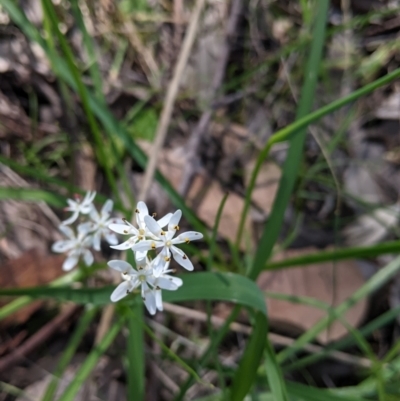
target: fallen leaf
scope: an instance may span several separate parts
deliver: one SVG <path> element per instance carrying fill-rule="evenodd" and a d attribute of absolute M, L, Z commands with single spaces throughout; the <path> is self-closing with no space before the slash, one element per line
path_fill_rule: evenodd
<path fill-rule="evenodd" d="M 262 290 L 294 296 L 300 296 L 310 297 L 334 307 L 340 304 L 364 284 L 364 280 L 356 261 L 349 260 L 333 263 L 329 262 L 296 268 L 276 271 L 265 271 L 259 276 L 258 285 Z M 300 331 L 306 331 L 313 327 L 318 321 L 326 315 L 326 311 L 310 306 L 266 297 L 267 306 L 270 320 L 272 325 L 285 331 L 291 328 Z M 339 322 L 335 321 L 328 330 L 324 330 L 317 337 L 318 341 L 325 344 L 338 339 L 347 334 L 347 329 Z M 351 308 L 345 315 L 346 320 L 351 327 L 358 327 L 365 314 L 368 300 L 363 299 Z M 316 252 L 316 248 L 304 248 L 300 250 L 288 250 L 278 255 L 273 259 L 278 260 L 305 255 Z"/>
<path fill-rule="evenodd" d="M 21 257 L 8 261 L 0 266 L 0 288 L 21 288 L 45 285 L 64 274 L 61 267 L 64 260 L 64 256 L 44 255 L 34 249 L 24 253 Z M 36 301 L 14 313 L 5 319 L 1 321 L 1 325 L 19 324 L 24 323 L 41 305 L 42 301 Z"/>

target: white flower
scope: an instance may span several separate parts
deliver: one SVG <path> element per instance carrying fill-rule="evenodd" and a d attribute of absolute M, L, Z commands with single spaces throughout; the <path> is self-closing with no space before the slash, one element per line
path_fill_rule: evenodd
<path fill-rule="evenodd" d="M 90 266 L 93 262 L 94 259 L 92 253 L 87 248 L 91 246 L 92 241 L 92 237 L 86 235 L 86 233 L 78 228 L 78 236 L 76 237 L 73 230 L 69 227 L 61 225 L 59 228 L 64 235 L 68 237 L 68 239 L 55 242 L 52 247 L 52 252 L 62 253 L 67 252 L 67 258 L 64 262 L 62 268 L 66 271 L 70 270 L 76 266 L 78 262 L 80 257 L 82 256 L 86 266 Z"/>
<path fill-rule="evenodd" d="M 170 272 L 174 272 L 175 271 L 169 268 L 169 261 L 163 265 L 162 261 L 158 266 L 162 268 L 156 275 L 156 265 L 153 269 L 155 278 L 154 283 L 154 290 L 156 307 L 159 311 L 163 311 L 162 294 L 161 288 L 165 288 L 165 282 L 169 283 L 179 288 L 183 283 L 182 279 L 169 275 Z M 157 257 L 154 261 L 156 262 Z"/>
<path fill-rule="evenodd" d="M 88 191 L 83 199 L 79 195 L 75 195 L 75 200 L 67 199 L 67 202 L 69 206 L 65 208 L 65 211 L 70 211 L 74 213 L 66 220 L 61 223 L 63 225 L 67 225 L 71 224 L 76 221 L 80 213 L 85 214 L 89 214 L 93 207 L 92 203 L 96 195 L 95 191 L 92 192 Z"/>
<path fill-rule="evenodd" d="M 131 247 L 134 252 L 142 252 L 162 247 L 161 253 L 167 262 L 172 255 L 176 262 L 178 263 L 186 269 L 190 271 L 194 269 L 193 265 L 184 252 L 175 246 L 177 244 L 186 243 L 203 238 L 202 234 L 198 232 L 190 231 L 181 234 L 173 239 L 174 235 L 179 228 L 178 224 L 180 220 L 182 213 L 179 209 L 172 216 L 168 224 L 168 232 L 163 231 L 162 227 L 150 216 L 144 216 L 144 220 L 148 229 L 156 239 L 146 240 L 141 241 Z"/>
<path fill-rule="evenodd" d="M 113 291 L 110 298 L 112 302 L 117 302 L 128 294 L 137 287 L 141 286 L 141 296 L 149 313 L 153 315 L 155 314 L 157 309 L 163 310 L 162 309 L 161 289 L 172 290 L 176 290 L 182 283 L 180 279 L 163 274 L 156 278 L 153 274 L 153 266 L 155 260 L 151 262 L 147 258 L 144 268 L 143 266 L 139 267 L 139 270 L 135 270 L 129 263 L 122 260 L 112 260 L 108 262 L 108 266 L 120 272 L 124 281 Z"/>
<path fill-rule="evenodd" d="M 149 217 L 148 209 L 145 203 L 139 200 L 137 207 L 135 211 L 136 215 L 136 221 L 138 228 L 134 226 L 126 220 L 124 219 L 125 224 L 109 224 L 109 229 L 120 234 L 127 235 L 132 235 L 129 239 L 122 243 L 115 246 L 111 246 L 111 248 L 119 250 L 125 250 L 129 249 L 138 242 L 145 240 L 148 237 L 155 239 L 152 233 L 148 229 L 145 223 L 145 216 Z M 165 227 L 168 223 L 172 215 L 173 214 L 169 213 L 156 222 L 162 227 Z M 140 260 L 145 259 L 148 251 L 138 251 L 135 259 Z"/>
<path fill-rule="evenodd" d="M 100 215 L 94 206 L 90 212 L 91 222 L 82 223 L 80 226 L 82 231 L 89 233 L 93 233 L 93 248 L 99 252 L 101 248 L 100 245 L 102 235 L 108 243 L 115 246 L 118 242 L 117 236 L 113 233 L 111 231 L 108 227 L 113 220 L 110 216 L 113 206 L 113 201 L 109 199 L 103 206 L 100 213 Z"/>

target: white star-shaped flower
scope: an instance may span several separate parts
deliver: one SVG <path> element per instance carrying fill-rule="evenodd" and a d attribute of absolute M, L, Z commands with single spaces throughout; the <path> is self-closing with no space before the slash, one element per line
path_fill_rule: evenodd
<path fill-rule="evenodd" d="M 179 282 L 173 277 L 169 278 L 167 275 L 156 278 L 153 274 L 153 263 L 146 259 L 146 265 L 136 270 L 127 262 L 122 260 L 112 260 L 108 262 L 108 266 L 121 273 L 123 281 L 112 293 L 110 298 L 112 302 L 117 302 L 136 288 L 141 286 L 141 296 L 149 313 L 154 315 L 160 304 L 160 293 L 161 289 L 172 290 L 176 290 L 179 286 Z M 161 309 L 162 307 L 162 300 L 161 302 Z"/>
<path fill-rule="evenodd" d="M 75 195 L 75 200 L 67 199 L 67 202 L 69 206 L 65 208 L 65 211 L 71 211 L 73 214 L 66 220 L 61 223 L 63 225 L 67 225 L 71 224 L 76 221 L 80 213 L 83 214 L 89 214 L 93 207 L 93 201 L 96 195 L 96 191 L 88 191 L 83 199 L 82 199 L 80 195 Z"/>
<path fill-rule="evenodd" d="M 107 242 L 111 245 L 116 245 L 118 242 L 117 236 L 109 230 L 109 226 L 113 220 L 110 218 L 111 212 L 113 208 L 113 201 L 109 199 L 105 203 L 102 208 L 100 213 L 93 207 L 90 213 L 91 222 L 87 222 L 80 225 L 82 230 L 93 234 L 93 248 L 98 251 L 100 251 L 101 238 L 104 237 Z"/>
<path fill-rule="evenodd" d="M 67 257 L 62 266 L 63 270 L 68 271 L 76 266 L 78 262 L 80 257 L 82 256 L 86 266 L 90 266 L 93 262 L 94 258 L 91 252 L 88 248 L 92 245 L 92 237 L 86 235 L 87 233 L 78 228 L 78 236 L 76 236 L 73 230 L 69 227 L 61 225 L 59 228 L 60 230 L 68 239 L 55 242 L 52 247 L 52 252 L 62 253 L 67 252 Z"/>
<path fill-rule="evenodd" d="M 165 261 L 165 259 L 161 257 L 160 253 L 154 261 L 153 272 L 155 278 L 154 283 L 154 287 L 155 301 L 156 307 L 159 311 L 163 311 L 162 294 L 161 288 L 165 287 L 165 283 L 171 283 L 178 288 L 182 286 L 183 282 L 180 278 L 169 275 L 168 273 L 174 272 L 174 270 L 169 268 L 170 261 Z M 156 260 L 160 257 L 159 261 Z"/>
<path fill-rule="evenodd" d="M 111 248 L 119 250 L 126 250 L 131 248 L 137 243 L 144 240 L 149 237 L 154 238 L 152 233 L 148 229 L 145 223 L 145 216 L 149 217 L 148 209 L 145 203 L 139 200 L 137 207 L 135 211 L 136 215 L 136 221 L 138 228 L 134 226 L 126 220 L 124 218 L 124 224 L 110 224 L 109 229 L 120 234 L 125 235 L 132 235 L 129 239 L 122 243 L 111 247 Z M 162 227 L 165 227 L 168 223 L 172 215 L 173 214 L 169 213 L 156 222 Z M 137 260 L 140 260 L 146 257 L 148 251 L 138 251 L 136 257 Z"/>
<path fill-rule="evenodd" d="M 168 231 L 164 231 L 160 225 L 150 216 L 144 216 L 144 221 L 148 229 L 156 239 L 147 240 L 143 240 L 132 246 L 132 250 L 135 252 L 145 252 L 162 247 L 161 253 L 167 262 L 172 255 L 174 260 L 186 269 L 190 271 L 194 269 L 192 262 L 191 262 L 183 251 L 175 246 L 175 245 L 183 243 L 188 243 L 191 241 L 203 238 L 202 234 L 198 232 L 190 231 L 181 234 L 174 238 L 175 233 L 180 229 L 178 225 L 182 214 L 181 210 L 177 210 L 172 216 L 168 224 Z"/>

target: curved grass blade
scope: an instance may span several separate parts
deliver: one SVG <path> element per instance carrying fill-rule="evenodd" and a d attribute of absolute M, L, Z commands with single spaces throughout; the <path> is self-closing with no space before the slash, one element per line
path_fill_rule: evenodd
<path fill-rule="evenodd" d="M 50 205 L 57 207 L 64 207 L 66 204 L 66 198 L 60 195 L 50 192 L 43 190 L 27 188 L 4 187 L 0 187 L 0 199 L 2 200 L 11 199 L 25 201 L 31 201 L 36 202 L 43 201 Z"/>
<path fill-rule="evenodd" d="M 53 377 L 47 388 L 42 400 L 43 401 L 52 401 L 56 392 L 59 380 L 62 376 L 64 372 L 76 351 L 87 329 L 95 316 L 97 312 L 96 308 L 89 307 L 84 313 L 81 317 L 78 324 L 67 345 L 65 350 L 62 355 L 54 372 L 53 373 Z"/>
<path fill-rule="evenodd" d="M 109 160 L 106 156 L 103 145 L 102 136 L 89 103 L 88 94 L 76 65 L 72 51 L 65 37 L 60 30 L 58 20 L 52 3 L 48 0 L 42 0 L 43 11 L 48 19 L 51 23 L 54 32 L 59 42 L 61 48 L 64 54 L 67 66 L 72 76 L 82 102 L 83 107 L 96 144 L 95 149 L 100 164 L 104 169 L 107 180 L 111 187 L 115 196 L 119 196 L 118 188 L 110 165 L 109 164 Z M 46 32 L 51 36 L 52 32 Z"/>
<path fill-rule="evenodd" d="M 121 318 L 111 326 L 109 331 L 105 335 L 101 342 L 91 351 L 77 372 L 74 378 L 58 401 L 72 401 L 76 399 L 76 395 L 80 388 L 84 383 L 89 376 L 92 371 L 95 367 L 98 360 L 101 356 L 108 348 L 111 344 L 114 339 L 121 329 L 124 322 L 124 319 Z"/>
<path fill-rule="evenodd" d="M 277 240 L 281 229 L 284 213 L 291 196 L 298 173 L 303 150 L 306 133 L 305 127 L 301 129 L 296 130 L 297 135 L 292 138 L 282 172 L 282 176 L 277 194 L 271 214 L 264 228 L 255 256 L 254 261 L 248 274 L 250 278 L 255 279 L 262 270 L 272 251 L 273 247 Z M 305 81 L 302 90 L 301 97 L 296 115 L 296 121 L 309 113 L 313 105 L 320 64 L 324 46 L 326 26 L 329 6 L 329 0 L 319 0 L 318 7 L 310 54 L 305 72 Z M 262 151 L 257 159 L 257 163 L 251 178 L 251 182 L 246 193 L 246 202 L 242 215 L 237 237 L 236 245 L 239 245 L 246 215 L 257 172 L 264 160 L 264 152 Z M 276 138 L 275 134 L 271 139 Z"/>
<path fill-rule="evenodd" d="M 165 302 L 179 302 L 199 300 L 218 300 L 236 303 L 256 311 L 256 323 L 236 374 L 233 382 L 238 382 L 232 395 L 232 400 L 238 401 L 244 398 L 256 377 L 256 372 L 262 356 L 267 334 L 267 315 L 264 295 L 254 282 L 243 276 L 231 273 L 219 273 L 204 272 L 193 274 L 184 274 L 180 276 L 185 284 L 176 291 L 164 291 L 163 296 Z M 43 287 L 39 288 L 7 290 L 0 290 L 0 295 L 27 295 L 40 298 L 51 297 L 61 300 L 68 300 L 84 304 L 91 303 L 95 305 L 103 305 L 110 302 L 110 295 L 114 288 L 108 287 L 97 289 L 51 288 Z M 125 302 L 142 302 L 139 296 L 132 296 Z M 215 342 L 217 345 L 222 339 L 219 332 Z"/>
<path fill-rule="evenodd" d="M 377 245 L 356 247 L 325 251 L 318 252 L 298 257 L 289 258 L 281 261 L 269 262 L 265 265 L 264 270 L 277 270 L 290 267 L 298 267 L 303 265 L 307 265 L 325 262 L 329 262 L 350 259 L 358 259 L 374 257 L 387 254 L 397 253 L 400 248 L 400 240 L 382 243 Z"/>
<path fill-rule="evenodd" d="M 355 340 L 353 336 L 349 336 L 327 346 L 324 350 L 319 353 L 312 354 L 299 359 L 283 367 L 284 373 L 289 372 L 301 369 L 322 359 L 328 357 L 332 351 L 339 350 L 350 346 L 354 344 Z M 363 327 L 358 330 L 364 338 L 365 338 L 375 331 L 387 324 L 393 321 L 400 313 L 400 307 L 396 308 L 388 311 L 378 317 Z"/>
<path fill-rule="evenodd" d="M 281 369 L 276 359 L 275 353 L 273 348 L 267 336 L 265 351 L 266 353 L 265 366 L 268 383 L 275 401 L 289 401 L 285 382 L 284 382 L 282 374 Z"/>
<path fill-rule="evenodd" d="M 398 257 L 391 262 L 373 276 L 351 296 L 342 303 L 333 309 L 331 314 L 323 318 L 318 322 L 309 330 L 301 336 L 290 346 L 277 355 L 279 363 L 283 362 L 293 355 L 306 344 L 313 340 L 322 330 L 329 326 L 333 319 L 341 317 L 345 313 L 356 303 L 372 293 L 383 285 L 388 281 L 396 274 L 400 271 L 400 257 Z"/>

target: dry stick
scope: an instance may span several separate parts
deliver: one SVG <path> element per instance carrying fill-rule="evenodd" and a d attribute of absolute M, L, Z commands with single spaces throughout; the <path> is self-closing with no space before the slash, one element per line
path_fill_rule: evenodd
<path fill-rule="evenodd" d="M 198 0 L 195 7 L 188 30 L 183 43 L 182 47 L 175 69 L 174 75 L 168 89 L 159 123 L 157 128 L 153 151 L 149 159 L 142 188 L 139 199 L 145 201 L 154 175 L 157 160 L 157 156 L 164 142 L 176 97 L 181 79 L 189 57 L 190 52 L 194 42 L 200 16 L 206 0 Z M 96 335 L 95 343 L 100 342 L 104 335 L 108 330 L 111 324 L 115 308 L 114 304 L 109 304 L 103 311 L 98 329 Z M 132 25 L 130 27 L 131 40 L 135 38 L 132 34 Z M 124 27 L 129 29 L 129 26 Z"/>
<path fill-rule="evenodd" d="M 39 346 L 47 341 L 53 334 L 59 330 L 61 325 L 66 321 L 70 319 L 75 312 L 81 308 L 77 305 L 72 305 L 66 310 L 57 315 L 56 317 L 39 330 L 11 353 L 0 359 L 0 372 L 1 372 L 9 368 L 25 358 L 25 357 Z"/>
<path fill-rule="evenodd" d="M 194 310 L 178 305 L 167 303 L 163 304 L 165 311 L 194 320 L 203 322 L 207 322 L 208 317 L 205 312 Z M 361 367 L 368 368 L 373 365 L 369 359 L 348 354 L 344 352 L 334 350 L 329 354 L 329 358 L 346 363 Z M 296 340 L 285 336 L 273 333 L 268 333 L 268 337 L 273 344 L 281 346 L 289 346 Z M 250 335 L 252 330 L 252 328 L 246 325 L 235 322 L 230 324 L 230 329 L 235 332 Z M 307 344 L 302 348 L 309 353 L 319 353 L 323 351 L 324 347 L 312 344 Z M 214 315 L 212 315 L 210 320 L 213 326 L 218 329 L 225 323 L 225 319 Z"/>
<path fill-rule="evenodd" d="M 175 69 L 173 77 L 168 88 L 164 103 L 164 105 L 157 129 L 152 153 L 148 161 L 143 184 L 139 197 L 139 200 L 145 201 L 155 172 L 158 155 L 164 143 L 167 131 L 172 114 L 175 101 L 181 80 L 195 39 L 201 13 L 204 7 L 205 0 L 197 0 L 195 7 L 192 14 L 191 21 L 186 34 L 184 40 Z"/>
<path fill-rule="evenodd" d="M 125 21 L 123 27 L 124 25 L 124 30 L 131 44 L 134 48 L 139 54 L 144 63 L 144 68 L 147 72 L 151 74 L 153 78 L 158 78 L 160 74 L 159 73 L 159 69 L 153 56 L 151 53 L 142 42 L 140 38 L 139 34 L 133 22 Z"/>
<path fill-rule="evenodd" d="M 211 104 L 224 80 L 226 68 L 230 52 L 231 41 L 236 32 L 236 28 L 242 8 L 242 0 L 233 0 L 231 11 L 228 22 L 226 31 L 225 42 L 222 48 L 210 90 L 209 99 L 209 104 L 201 117 L 187 144 L 187 158 L 188 164 L 185 170 L 179 190 L 179 193 L 184 197 L 189 191 L 193 176 L 195 175 L 199 162 L 197 152 L 202 136 L 204 135 L 210 123 L 213 113 Z"/>

